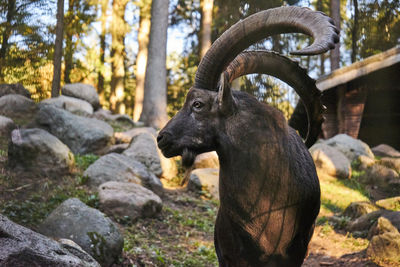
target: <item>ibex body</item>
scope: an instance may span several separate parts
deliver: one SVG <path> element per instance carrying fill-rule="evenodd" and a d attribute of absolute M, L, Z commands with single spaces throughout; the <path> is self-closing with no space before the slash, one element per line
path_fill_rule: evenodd
<path fill-rule="evenodd" d="M 192 164 L 197 154 L 209 151 L 216 150 L 220 161 L 220 205 L 215 227 L 215 246 L 220 266 L 300 266 L 304 259 L 313 230 L 314 222 L 319 211 L 320 199 L 319 184 L 312 158 L 302 140 L 287 123 L 281 112 L 265 104 L 259 102 L 253 97 L 243 92 L 231 91 L 229 83 L 232 77 L 260 71 L 256 64 L 264 67 L 268 64 L 240 60 L 240 56 L 228 67 L 229 63 L 250 43 L 282 28 L 283 32 L 298 31 L 311 34 L 315 37 L 317 44 L 314 49 L 307 48 L 305 53 L 311 54 L 325 51 L 332 47 L 337 38 L 336 31 L 325 15 L 301 8 L 277 8 L 263 13 L 261 17 L 251 17 L 235 25 L 215 42 L 200 64 L 196 77 L 196 83 L 188 93 L 184 106 L 159 134 L 158 143 L 165 156 L 170 157 L 182 154 L 183 163 L 188 166 Z M 313 118 L 312 110 L 320 106 L 306 97 L 303 101 L 306 106 L 309 118 Z M 302 83 L 295 74 L 288 82 L 300 87 L 308 86 L 307 82 Z M 282 65 L 269 67 L 272 69 L 291 67 L 295 65 L 282 62 Z M 312 29 L 309 20 L 315 25 L 317 19 L 325 25 L 318 24 L 322 29 Z M 260 34 L 262 30 L 267 30 L 266 34 Z M 309 17 L 303 22 L 302 17 Z M 319 33 L 325 37 L 319 38 Z"/>

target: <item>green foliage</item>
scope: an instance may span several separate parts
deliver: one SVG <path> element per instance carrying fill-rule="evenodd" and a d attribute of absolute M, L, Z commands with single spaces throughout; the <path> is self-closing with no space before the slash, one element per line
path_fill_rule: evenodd
<path fill-rule="evenodd" d="M 75 155 L 75 160 L 77 167 L 81 170 L 85 170 L 99 158 L 99 156 L 92 154 L 86 154 L 84 155 Z"/>

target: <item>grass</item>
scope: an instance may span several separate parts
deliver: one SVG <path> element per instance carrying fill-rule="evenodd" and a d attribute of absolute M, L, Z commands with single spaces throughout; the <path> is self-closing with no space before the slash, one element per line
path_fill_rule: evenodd
<path fill-rule="evenodd" d="M 135 265 L 154 266 L 217 266 L 217 260 L 214 248 L 213 239 L 213 233 L 214 221 L 216 216 L 217 204 L 215 201 L 197 199 L 187 194 L 183 193 L 175 198 L 164 202 L 164 208 L 157 218 L 149 219 L 140 219 L 135 224 L 125 228 L 125 238 L 124 251 L 125 257 L 131 259 Z"/>
<path fill-rule="evenodd" d="M 369 201 L 368 194 L 364 187 L 355 180 L 341 180 L 334 178 L 325 178 L 320 180 L 321 192 L 321 215 L 331 215 L 335 213 L 339 213 L 343 211 L 350 203 L 357 201 Z"/>

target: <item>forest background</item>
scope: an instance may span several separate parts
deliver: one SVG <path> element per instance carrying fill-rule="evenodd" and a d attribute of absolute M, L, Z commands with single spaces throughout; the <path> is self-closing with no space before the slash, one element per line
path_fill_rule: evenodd
<path fill-rule="evenodd" d="M 68 83 L 87 83 L 93 85 L 99 93 L 102 106 L 116 113 L 124 113 L 149 125 L 159 128 L 181 108 L 187 91 L 193 83 L 198 63 L 213 41 L 237 21 L 258 11 L 284 5 L 304 6 L 327 13 L 341 26 L 341 47 L 325 55 L 296 58 L 309 72 L 312 77 L 317 78 L 335 69 L 394 47 L 400 43 L 400 0 L 270 0 L 143 0 L 139 1 L 119 0 L 0 0 L 0 83 L 20 83 L 30 91 L 35 101 L 57 96 L 62 86 Z M 251 93 L 261 100 L 266 101 L 282 110 L 288 118 L 297 102 L 297 96 L 289 87 L 266 75 L 249 75 L 234 82 L 233 87 Z M 311 40 L 300 34 L 286 34 L 269 38 L 251 47 L 257 49 L 271 49 L 285 55 L 294 50 L 307 45 Z"/>

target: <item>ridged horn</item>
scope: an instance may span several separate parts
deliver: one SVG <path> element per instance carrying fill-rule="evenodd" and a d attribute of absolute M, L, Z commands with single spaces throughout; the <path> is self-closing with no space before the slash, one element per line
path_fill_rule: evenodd
<path fill-rule="evenodd" d="M 275 52 L 263 51 L 245 51 L 240 54 L 230 63 L 225 72 L 227 73 L 229 82 L 231 82 L 235 79 L 244 75 L 256 73 L 271 75 L 281 80 L 291 86 L 299 96 L 304 106 L 306 115 L 308 120 L 305 124 L 293 123 L 292 117 L 289 121 L 289 125 L 298 130 L 301 136 L 305 139 L 305 143 L 307 147 L 311 147 L 319 137 L 323 120 L 322 114 L 324 110 L 320 97 L 321 95 L 320 91 L 317 89 L 315 80 L 310 77 L 305 69 L 299 66 L 298 62 L 292 60 Z M 300 109 L 298 104 L 296 110 Z"/>
<path fill-rule="evenodd" d="M 201 61 L 196 74 L 194 87 L 197 88 L 216 91 L 220 75 L 231 61 L 241 52 L 252 44 L 267 37 L 275 34 L 297 32 L 306 34 L 313 37 L 314 41 L 310 46 L 298 51 L 291 53 L 298 55 L 310 55 L 323 53 L 333 48 L 335 43 L 339 40 L 337 28 L 333 24 L 333 20 L 321 12 L 317 12 L 303 7 L 280 7 L 262 11 L 252 15 L 243 20 L 238 22 L 226 31 L 215 41 Z"/>

